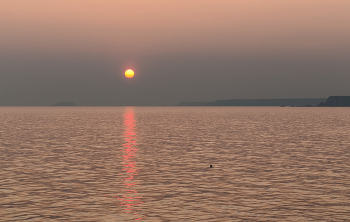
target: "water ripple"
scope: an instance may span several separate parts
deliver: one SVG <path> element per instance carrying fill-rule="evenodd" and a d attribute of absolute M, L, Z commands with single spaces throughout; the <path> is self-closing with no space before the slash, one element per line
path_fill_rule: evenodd
<path fill-rule="evenodd" d="M 350 221 L 350 152 L 350 110 L 346 108 L 216 107 L 27 107 L 0 107 L 0 221 L 27 220 L 32 221 L 132 221 L 140 219 L 147 221 Z"/>

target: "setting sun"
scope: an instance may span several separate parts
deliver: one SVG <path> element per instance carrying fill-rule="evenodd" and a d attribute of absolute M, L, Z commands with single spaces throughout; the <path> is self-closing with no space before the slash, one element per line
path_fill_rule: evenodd
<path fill-rule="evenodd" d="M 134 75 L 134 71 L 130 69 L 129 69 L 125 71 L 125 76 L 128 78 L 132 78 Z"/>

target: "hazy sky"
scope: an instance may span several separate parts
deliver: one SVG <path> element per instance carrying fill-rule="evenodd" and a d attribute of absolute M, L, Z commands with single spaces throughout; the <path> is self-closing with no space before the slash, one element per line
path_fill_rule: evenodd
<path fill-rule="evenodd" d="M 62 101 L 71 101 L 81 105 L 171 105 L 183 101 L 210 101 L 218 99 L 251 98 L 320 98 L 332 95 L 350 95 L 350 0 L 170 0 L 53 0 L 47 1 L 37 0 L 0 1 L 0 105 L 50 105 Z M 129 79 L 124 78 L 124 71 L 129 68 L 135 69 L 135 78 Z"/>

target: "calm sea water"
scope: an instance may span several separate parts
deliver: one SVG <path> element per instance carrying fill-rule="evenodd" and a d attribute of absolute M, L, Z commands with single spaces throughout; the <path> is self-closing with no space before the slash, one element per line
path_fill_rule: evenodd
<path fill-rule="evenodd" d="M 350 108 L 242 107 L 0 107 L 0 221 L 132 221 L 136 220 L 151 221 L 350 221 Z"/>

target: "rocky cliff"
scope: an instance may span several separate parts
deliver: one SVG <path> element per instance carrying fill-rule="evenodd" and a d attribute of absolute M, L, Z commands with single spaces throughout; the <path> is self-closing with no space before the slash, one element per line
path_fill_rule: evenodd
<path fill-rule="evenodd" d="M 317 105 L 319 107 L 350 107 L 350 96 L 331 96 L 325 101 L 327 102 L 322 102 Z"/>

